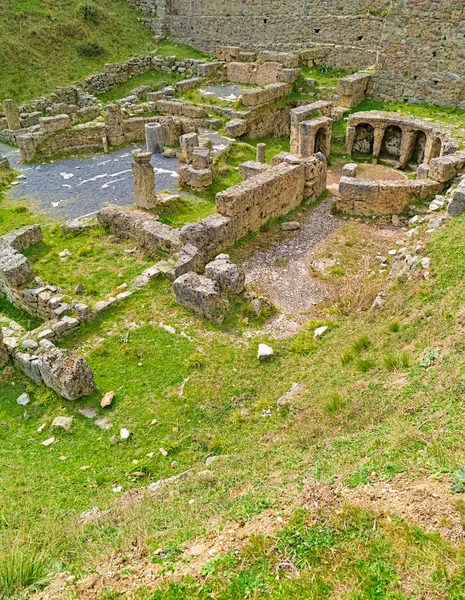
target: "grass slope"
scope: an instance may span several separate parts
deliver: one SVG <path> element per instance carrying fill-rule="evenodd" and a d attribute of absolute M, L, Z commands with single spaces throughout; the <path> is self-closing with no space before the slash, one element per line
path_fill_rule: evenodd
<path fill-rule="evenodd" d="M 52 91 L 56 86 L 68 84 L 101 69 L 108 62 L 122 62 L 130 57 L 154 48 L 152 33 L 138 22 L 138 14 L 126 0 L 3 0 L 0 13 L 0 40 L 2 71 L 0 79 L 0 101 L 11 96 L 19 103 Z"/>

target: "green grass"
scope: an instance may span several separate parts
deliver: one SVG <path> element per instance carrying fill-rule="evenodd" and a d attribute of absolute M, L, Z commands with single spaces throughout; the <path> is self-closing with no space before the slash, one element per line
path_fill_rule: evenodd
<path fill-rule="evenodd" d="M 107 62 L 123 62 L 132 56 L 154 49 L 153 34 L 138 22 L 138 14 L 126 0 L 81 0 L 9 0 L 3 4 L 0 16 L 0 46 L 2 50 L 2 76 L 0 82 L 0 101 L 10 96 L 20 103 L 52 91 L 56 86 L 69 84 L 103 68 Z M 96 17 L 87 21 L 80 9 L 84 4 L 96 7 Z M 95 57 L 82 55 L 91 44 L 96 44 L 101 53 Z"/>
<path fill-rule="evenodd" d="M 353 71 L 341 69 L 337 69 L 324 65 L 313 67 L 303 67 L 301 73 L 301 77 L 315 79 L 316 83 L 318 87 L 324 87 L 335 88 L 340 78 L 344 77 L 352 73 Z"/>

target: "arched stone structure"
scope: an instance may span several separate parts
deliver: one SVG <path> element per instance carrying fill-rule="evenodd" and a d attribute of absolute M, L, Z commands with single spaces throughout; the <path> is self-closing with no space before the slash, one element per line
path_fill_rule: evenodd
<path fill-rule="evenodd" d="M 298 155 L 306 158 L 311 156 L 317 152 L 321 152 L 324 156 L 329 157 L 331 146 L 332 126 L 333 120 L 328 117 L 322 117 L 311 120 L 303 121 L 299 124 L 299 138 L 297 151 Z"/>
<path fill-rule="evenodd" d="M 358 152 L 362 154 L 373 154 L 374 136 L 374 129 L 372 125 L 368 123 L 361 123 L 355 127 L 355 136 L 353 148 L 353 151 Z"/>
<path fill-rule="evenodd" d="M 382 155 L 396 159 L 400 168 L 404 169 L 410 162 L 417 164 L 424 163 L 428 164 L 433 159 L 443 155 L 446 144 L 454 151 L 458 146 L 458 142 L 451 137 L 445 126 L 418 119 L 411 118 L 398 113 L 389 113 L 378 111 L 355 113 L 349 116 L 346 137 L 346 146 L 348 153 L 361 152 L 373 155 L 374 163 Z M 373 134 L 373 142 L 371 145 L 371 130 Z"/>
<path fill-rule="evenodd" d="M 397 125 L 389 125 L 384 131 L 383 139 L 381 146 L 381 156 L 387 158 L 400 160 L 403 134 L 402 129 Z"/>

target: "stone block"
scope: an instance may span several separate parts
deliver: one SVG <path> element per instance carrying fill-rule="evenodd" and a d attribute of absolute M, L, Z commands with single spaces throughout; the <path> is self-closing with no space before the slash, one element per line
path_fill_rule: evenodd
<path fill-rule="evenodd" d="M 252 78 L 251 83 L 260 86 L 276 83 L 283 80 L 280 80 L 283 69 L 281 64 L 277 62 L 265 62 L 267 63 L 260 64 L 256 70 Z M 242 63 L 247 65 L 250 63 Z"/>
<path fill-rule="evenodd" d="M 240 164 L 238 168 L 239 173 L 242 179 L 246 180 L 272 168 L 268 164 L 252 161 L 247 161 L 247 162 Z"/>
<path fill-rule="evenodd" d="M 45 353 L 39 361 L 39 365 L 40 373 L 44 383 L 66 399 L 71 400 L 76 400 L 84 396 L 91 395 L 96 389 L 92 371 L 86 361 L 68 350 L 54 348 Z"/>
<path fill-rule="evenodd" d="M 234 62 L 230 62 L 226 68 L 226 77 L 228 81 L 235 83 L 244 84 L 248 84 L 253 83 L 254 75 L 256 71 L 256 65 L 249 63 Z"/>
<path fill-rule="evenodd" d="M 246 134 L 248 130 L 247 123 L 244 119 L 234 119 L 226 123 L 226 130 L 229 137 L 237 138 L 242 136 Z"/>
<path fill-rule="evenodd" d="M 442 183 L 448 182 L 465 169 L 465 152 L 461 151 L 451 155 L 448 155 L 437 158 L 431 159 L 430 164 L 430 172 L 429 174 L 431 178 Z"/>
<path fill-rule="evenodd" d="M 195 133 L 189 133 L 182 135 L 179 139 L 181 150 L 182 156 L 187 163 L 191 163 L 193 154 L 194 148 L 198 146 L 198 135 Z"/>
<path fill-rule="evenodd" d="M 8 129 L 13 130 L 17 130 L 21 128 L 20 112 L 14 100 L 10 99 L 5 99 L 3 103 L 4 110 L 7 121 Z"/>
<path fill-rule="evenodd" d="M 221 291 L 235 294 L 239 294 L 244 291 L 245 283 L 245 273 L 244 269 L 230 262 L 230 257 L 226 254 L 220 254 L 215 259 L 215 260 L 207 264 L 205 268 L 205 276 L 215 281 L 219 284 Z"/>
<path fill-rule="evenodd" d="M 173 289 L 175 293 L 177 303 L 187 308 L 191 309 L 205 317 L 214 321 L 221 321 L 229 308 L 229 304 L 222 294 L 218 283 L 204 276 L 192 272 L 188 272 L 176 279 L 173 283 Z"/>
<path fill-rule="evenodd" d="M 293 69 L 282 69 L 282 70 L 279 77 L 279 81 L 281 82 L 290 83 L 294 83 L 298 80 L 300 76 L 301 70 L 297 68 Z"/>
<path fill-rule="evenodd" d="M 181 92 L 182 93 L 200 86 L 202 79 L 199 77 L 194 77 L 196 78 L 192 78 L 180 81 L 176 83 L 175 84 L 175 88 L 177 92 Z"/>
<path fill-rule="evenodd" d="M 451 202 L 448 207 L 448 213 L 452 216 L 459 216 L 465 212 L 465 180 L 462 180 L 459 185 L 453 193 Z"/>
<path fill-rule="evenodd" d="M 199 249 L 191 244 L 187 244 L 180 250 L 179 257 L 173 269 L 168 273 L 168 277 L 173 280 L 190 271 L 199 272 L 204 266 L 202 255 Z"/>
<path fill-rule="evenodd" d="M 242 95 L 242 103 L 246 106 L 259 106 L 264 104 L 273 102 L 283 97 L 289 93 L 292 88 L 291 84 L 285 83 L 276 83 L 267 85 L 263 88 L 258 88 L 244 91 Z"/>
<path fill-rule="evenodd" d="M 299 61 L 299 56 L 295 54 L 285 52 L 265 51 L 259 52 L 257 61 L 260 63 L 271 62 L 276 62 L 287 68 L 294 68 L 298 67 Z"/>
<path fill-rule="evenodd" d="M 210 150 L 205 147 L 196 146 L 198 147 L 194 147 L 192 154 L 192 165 L 194 169 L 207 169 L 211 168 L 212 163 L 210 155 Z"/>
<path fill-rule="evenodd" d="M 211 168 L 201 169 L 196 169 L 193 167 L 188 165 L 184 165 L 179 168 L 178 174 L 179 176 L 179 183 L 180 187 L 187 186 L 192 188 L 197 191 L 201 191 L 213 184 L 213 172 Z"/>
<path fill-rule="evenodd" d="M 60 130 L 65 129 L 71 126 L 72 124 L 71 118 L 66 114 L 62 114 L 57 116 L 47 117 L 40 117 L 39 122 L 40 130 L 42 134 L 53 133 Z"/>

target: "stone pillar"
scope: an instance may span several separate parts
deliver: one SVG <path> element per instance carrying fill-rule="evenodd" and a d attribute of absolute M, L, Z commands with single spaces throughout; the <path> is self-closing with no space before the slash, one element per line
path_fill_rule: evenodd
<path fill-rule="evenodd" d="M 429 164 L 431 159 L 435 157 L 433 155 L 432 157 L 435 141 L 435 137 L 431 136 L 433 135 L 428 135 L 426 141 L 425 150 L 424 163 Z"/>
<path fill-rule="evenodd" d="M 379 127 L 374 129 L 373 150 L 373 162 L 376 162 L 380 155 L 385 131 L 384 128 L 379 128 Z"/>
<path fill-rule="evenodd" d="M 124 141 L 124 118 L 120 107 L 115 104 L 108 104 L 105 115 L 105 131 L 110 145 L 121 145 Z"/>
<path fill-rule="evenodd" d="M 151 157 L 151 153 L 140 150 L 134 150 L 132 153 L 132 169 L 134 180 L 135 206 L 139 208 L 145 208 L 149 209 L 157 206 L 157 198 L 155 190 L 155 180 L 154 169 L 150 163 Z"/>
<path fill-rule="evenodd" d="M 3 104 L 6 117 L 8 125 L 8 129 L 12 130 L 16 130 L 21 128 L 20 118 L 20 114 L 17 106 L 15 102 L 11 99 L 5 99 Z"/>
<path fill-rule="evenodd" d="M 348 126 L 346 132 L 346 149 L 349 154 L 353 153 L 352 152 L 356 134 L 356 128 L 354 127 Z"/>
<path fill-rule="evenodd" d="M 414 149 L 416 137 L 415 132 L 410 130 L 404 130 L 403 133 L 401 143 L 399 162 L 401 169 L 406 167 L 412 155 Z"/>
<path fill-rule="evenodd" d="M 192 161 L 193 152 L 194 148 L 198 146 L 198 135 L 194 132 L 192 133 L 185 134 L 179 137 L 182 156 L 186 162 L 190 164 Z"/>
<path fill-rule="evenodd" d="M 343 167 L 342 172 L 342 176 L 347 177 L 351 177 L 355 178 L 356 177 L 357 167 L 359 166 L 355 163 L 348 163 Z"/>
<path fill-rule="evenodd" d="M 266 144 L 262 143 L 258 144 L 257 143 L 256 152 L 256 162 L 261 163 L 266 163 Z"/>
<path fill-rule="evenodd" d="M 146 144 L 147 152 L 150 152 L 152 154 L 162 154 L 164 149 L 163 146 L 162 125 L 158 123 L 147 123 L 145 126 Z"/>
<path fill-rule="evenodd" d="M 314 154 L 315 140 L 315 130 L 313 126 L 308 122 L 304 121 L 299 124 L 299 145 L 298 154 L 304 158 L 308 157 Z"/>

